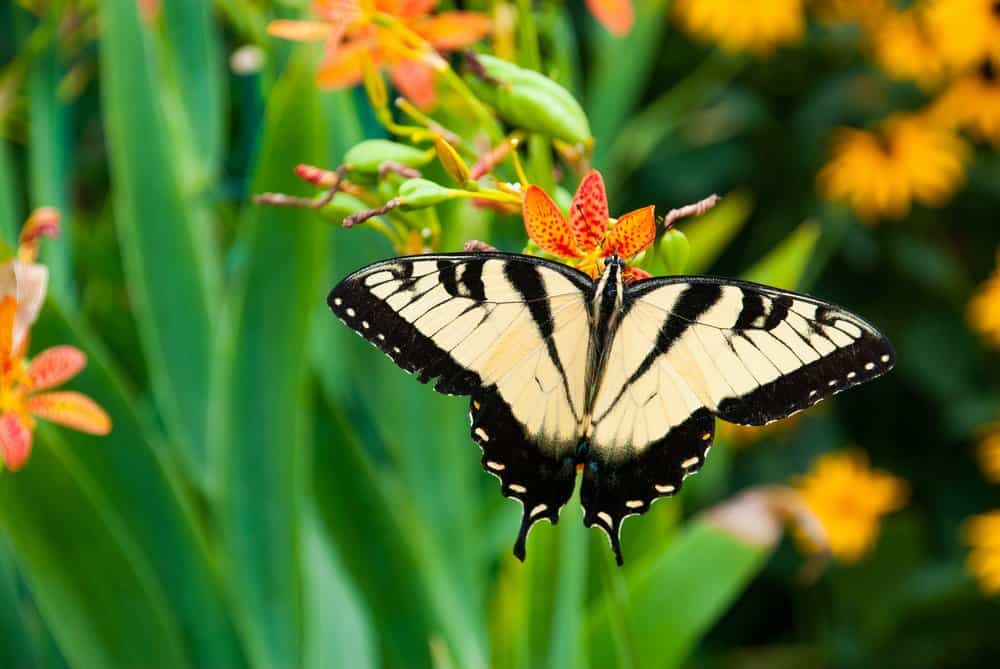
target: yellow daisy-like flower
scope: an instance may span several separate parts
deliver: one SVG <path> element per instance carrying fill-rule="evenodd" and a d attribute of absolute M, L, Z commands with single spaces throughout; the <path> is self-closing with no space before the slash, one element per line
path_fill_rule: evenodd
<path fill-rule="evenodd" d="M 993 274 L 977 291 L 970 301 L 967 308 L 967 317 L 971 327 L 1000 349 L 1000 251 L 998 251 L 997 263 L 998 267 Z"/>
<path fill-rule="evenodd" d="M 980 442 L 977 449 L 978 458 L 982 469 L 987 480 L 993 483 L 1000 483 L 1000 423 L 992 426 Z"/>
<path fill-rule="evenodd" d="M 966 519 L 963 527 L 964 538 L 972 549 L 966 561 L 966 565 L 969 571 L 978 581 L 983 590 L 993 594 L 1000 593 L 1000 510 L 996 510 Z"/>
<path fill-rule="evenodd" d="M 928 26 L 935 34 L 936 41 L 940 46 L 942 55 L 949 64 L 957 68 L 964 68 L 973 66 L 984 58 L 989 57 L 1000 58 L 1000 0 L 931 0 L 927 9 Z"/>
<path fill-rule="evenodd" d="M 817 183 L 820 192 L 829 199 L 845 201 L 867 222 L 883 217 L 902 218 L 907 214 L 913 201 L 932 207 L 942 207 L 963 183 L 965 166 L 970 156 L 967 146 L 953 131 L 919 114 L 890 119 L 875 132 L 846 128 L 839 130 L 835 136 L 831 158 L 818 174 Z"/>
<path fill-rule="evenodd" d="M 945 71 L 945 65 L 932 33 L 927 27 L 924 13 L 917 7 L 901 12 L 887 10 L 875 20 L 865 22 L 870 41 L 873 58 L 884 71 L 894 78 L 911 80 L 925 87 L 929 87 L 940 81 Z"/>
<path fill-rule="evenodd" d="M 811 471 L 795 481 L 795 487 L 811 511 L 816 515 L 827 535 L 828 546 L 833 557 L 844 562 L 855 562 L 865 555 L 875 543 L 883 515 L 899 509 L 904 505 L 908 495 L 907 487 L 904 481 L 883 471 L 870 468 L 866 455 L 858 450 L 824 454 L 815 462 Z M 806 549 L 815 552 L 819 548 L 808 542 L 803 542 Z"/>
<path fill-rule="evenodd" d="M 674 17 L 686 32 L 697 38 L 714 42 L 727 51 L 738 52 L 750 52 L 762 55 L 769 53 L 780 46 L 797 42 L 804 33 L 805 23 L 803 0 L 755 0 L 751 2 L 732 2 L 728 0 L 678 0 L 674 5 Z"/>
<path fill-rule="evenodd" d="M 945 123 L 970 130 L 975 136 L 991 142 L 1000 149 L 1000 60 L 985 59 L 979 67 L 956 79 L 949 86 L 933 105 L 932 112 L 935 118 Z"/>

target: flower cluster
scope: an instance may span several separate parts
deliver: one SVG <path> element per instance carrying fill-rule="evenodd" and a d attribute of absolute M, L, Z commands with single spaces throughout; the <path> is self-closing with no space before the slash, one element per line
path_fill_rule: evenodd
<path fill-rule="evenodd" d="M 45 266 L 36 262 L 39 241 L 45 236 L 57 236 L 59 228 L 59 213 L 52 208 L 41 208 L 33 213 L 23 228 L 16 257 L 0 265 L 0 466 L 15 471 L 24 465 L 31 452 L 36 419 L 45 420 L 91 434 L 104 435 L 111 430 L 111 421 L 103 409 L 87 396 L 75 391 L 55 391 L 51 390 L 74 377 L 86 366 L 86 354 L 72 346 L 56 346 L 44 350 L 31 359 L 27 358 L 31 328 L 38 316 L 45 297 L 48 275 Z"/>
<path fill-rule="evenodd" d="M 750 3 L 732 3 L 719 0 L 680 0 L 674 4 L 675 19 L 691 35 L 715 42 L 727 50 L 765 55 L 781 46 L 797 43 L 806 34 L 807 8 L 813 8 L 820 24 L 857 23 L 862 37 L 860 48 L 889 79 L 915 82 L 928 100 L 922 108 L 874 121 L 870 128 L 840 128 L 834 133 L 830 158 L 817 177 L 817 189 L 827 198 L 848 203 L 865 222 L 906 216 L 914 202 L 929 207 L 943 207 L 962 186 L 971 151 L 960 132 L 1000 147 L 1000 6 L 993 0 L 917 0 L 902 8 L 890 0 L 830 0 L 808 3 L 798 0 L 766 0 Z"/>

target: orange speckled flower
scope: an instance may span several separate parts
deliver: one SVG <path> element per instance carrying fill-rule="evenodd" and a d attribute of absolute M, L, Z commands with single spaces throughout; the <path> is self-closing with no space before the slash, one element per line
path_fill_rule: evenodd
<path fill-rule="evenodd" d="M 831 158 L 818 174 L 817 184 L 821 193 L 829 199 L 846 201 L 865 221 L 872 222 L 882 217 L 901 218 L 907 214 L 913 201 L 932 207 L 943 206 L 963 183 L 965 166 L 970 156 L 967 146 L 953 131 L 923 115 L 895 116 L 875 131 L 843 128 L 836 134 Z"/>
<path fill-rule="evenodd" d="M 673 15 L 687 33 L 697 38 L 714 42 L 727 51 L 738 52 L 750 52 L 763 55 L 774 51 L 777 47 L 797 42 L 804 35 L 805 23 L 803 0 L 755 0 L 751 2 L 733 2 L 729 0 L 679 0 L 674 4 Z"/>
<path fill-rule="evenodd" d="M 106 434 L 111 428 L 110 418 L 93 400 L 77 392 L 69 391 L 38 392 L 48 391 L 76 376 L 86 365 L 85 354 L 72 346 L 57 346 L 46 349 L 29 362 L 25 358 L 31 326 L 37 317 L 44 298 L 47 279 L 46 268 L 34 262 L 40 236 L 56 236 L 58 229 L 58 212 L 50 208 L 43 208 L 35 211 L 22 231 L 17 258 L 0 265 L 0 465 L 11 470 L 21 469 L 30 454 L 36 417 L 92 434 Z"/>
<path fill-rule="evenodd" d="M 449 11 L 431 16 L 438 0 L 313 0 L 313 13 L 320 21 L 275 20 L 268 25 L 268 33 L 282 38 L 300 41 L 326 41 L 326 53 L 318 71 L 318 82 L 325 88 L 337 89 L 353 86 L 361 82 L 366 58 L 387 68 L 394 84 L 404 96 L 423 108 L 432 107 L 436 99 L 435 83 L 437 70 L 446 66 L 435 50 L 445 52 L 464 48 L 484 37 L 490 30 L 490 19 L 483 14 L 465 11 Z"/>
<path fill-rule="evenodd" d="M 795 486 L 809 508 L 817 517 L 826 532 L 829 550 L 834 557 L 844 562 L 855 562 L 865 555 L 875 543 L 878 533 L 881 517 L 902 507 L 907 499 L 907 487 L 904 481 L 885 472 L 869 467 L 867 457 L 860 451 L 826 453 L 818 458 L 810 472 L 796 480 Z M 808 551 L 819 548 L 805 542 L 804 546 Z"/>
<path fill-rule="evenodd" d="M 571 203 L 569 221 L 563 214 L 553 200 L 539 187 L 530 185 L 523 196 L 523 218 L 528 235 L 540 249 L 567 260 L 579 269 L 596 278 L 603 269 L 603 259 L 616 254 L 622 258 L 629 259 L 646 250 L 653 242 L 656 232 L 653 205 L 626 214 L 615 220 L 610 219 L 605 187 L 600 173 L 595 170 L 590 172 L 583 178 Z M 648 273 L 638 268 L 628 267 L 623 275 L 630 282 L 650 277 Z"/>

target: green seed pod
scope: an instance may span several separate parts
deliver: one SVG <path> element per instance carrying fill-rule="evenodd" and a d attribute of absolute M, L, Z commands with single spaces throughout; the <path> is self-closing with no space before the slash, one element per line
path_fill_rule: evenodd
<path fill-rule="evenodd" d="M 398 188 L 398 194 L 402 200 L 402 206 L 407 209 L 418 209 L 436 205 L 445 202 L 454 198 L 455 190 L 447 188 L 427 179 L 416 178 L 407 180 Z"/>
<path fill-rule="evenodd" d="M 360 142 L 348 150 L 344 157 L 344 163 L 350 170 L 365 173 L 376 173 L 382 164 L 388 162 L 396 163 L 410 167 L 417 167 L 428 163 L 434 157 L 426 152 L 408 145 L 381 139 L 373 139 Z"/>
<path fill-rule="evenodd" d="M 659 254 L 666 266 L 667 270 L 670 274 L 683 274 L 690 251 L 690 245 L 686 236 L 680 230 L 671 229 L 662 236 L 659 245 Z"/>
<path fill-rule="evenodd" d="M 501 118 L 513 126 L 574 144 L 581 143 L 588 145 L 593 142 L 586 115 L 575 98 L 563 87 L 541 74 L 488 55 L 477 55 L 476 59 L 481 66 L 481 72 L 467 75 L 467 80 L 475 95 L 495 109 Z"/>

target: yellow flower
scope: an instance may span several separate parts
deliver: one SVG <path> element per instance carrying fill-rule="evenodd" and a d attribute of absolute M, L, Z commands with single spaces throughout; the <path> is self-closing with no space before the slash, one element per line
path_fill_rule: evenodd
<path fill-rule="evenodd" d="M 935 34 L 936 40 L 947 63 L 958 68 L 973 66 L 986 57 L 1000 58 L 1000 2 L 996 0 L 931 0 L 927 10 L 928 25 Z"/>
<path fill-rule="evenodd" d="M 674 6 L 674 16 L 686 32 L 699 39 L 716 42 L 723 49 L 734 52 L 746 51 L 764 55 L 780 46 L 797 42 L 804 33 L 805 23 L 803 0 L 755 0 L 751 2 L 732 2 L 728 0 L 678 0 Z"/>
<path fill-rule="evenodd" d="M 978 290 L 969 303 L 967 309 L 967 317 L 971 327 L 986 338 L 994 345 L 1000 348 L 1000 251 L 998 251 L 998 267 L 993 274 Z"/>
<path fill-rule="evenodd" d="M 904 481 L 883 471 L 870 468 L 866 456 L 860 450 L 825 454 L 816 461 L 811 471 L 794 482 L 795 486 L 809 508 L 818 518 L 826 533 L 830 553 L 842 562 L 855 562 L 875 544 L 882 516 L 903 506 L 907 497 L 907 487 Z M 818 547 L 807 541 L 804 548 L 815 552 Z"/>
<path fill-rule="evenodd" d="M 992 426 L 980 442 L 977 449 L 977 453 L 980 464 L 987 480 L 993 483 L 1000 483 L 1000 423 Z"/>
<path fill-rule="evenodd" d="M 901 218 L 907 214 L 913 201 L 932 207 L 943 206 L 963 183 L 965 166 L 969 158 L 968 147 L 954 132 L 919 114 L 889 119 L 876 132 L 845 128 L 835 134 L 831 158 L 818 175 L 817 184 L 821 193 L 829 199 L 847 201 L 864 220 L 871 221 L 882 217 Z"/>
<path fill-rule="evenodd" d="M 979 582 L 983 590 L 991 594 L 1000 593 L 1000 509 L 972 517 L 963 523 L 963 533 L 966 541 L 972 549 L 966 561 L 966 565 L 969 571 Z"/>
<path fill-rule="evenodd" d="M 908 79 L 928 87 L 939 81 L 944 74 L 945 66 L 933 34 L 926 25 L 925 14 L 918 6 L 902 12 L 887 10 L 878 19 L 865 22 L 871 44 L 872 55 L 880 67 L 889 75 L 898 79 Z"/>
<path fill-rule="evenodd" d="M 991 142 L 1000 149 L 1000 60 L 985 59 L 979 67 L 954 80 L 933 105 L 932 112 L 935 118 L 954 126 L 968 129 L 978 137 Z"/>

